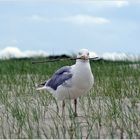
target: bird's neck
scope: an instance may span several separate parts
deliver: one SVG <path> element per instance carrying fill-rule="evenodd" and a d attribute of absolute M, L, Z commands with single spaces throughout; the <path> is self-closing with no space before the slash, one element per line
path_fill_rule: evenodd
<path fill-rule="evenodd" d="M 85 65 L 89 64 L 89 60 L 87 60 L 77 59 L 76 62 L 77 65 L 81 65 L 82 64 L 84 65 L 87 64 Z"/>
<path fill-rule="evenodd" d="M 77 67 L 84 70 L 85 69 L 90 69 L 90 65 L 89 60 L 77 60 L 76 63 L 76 67 Z"/>

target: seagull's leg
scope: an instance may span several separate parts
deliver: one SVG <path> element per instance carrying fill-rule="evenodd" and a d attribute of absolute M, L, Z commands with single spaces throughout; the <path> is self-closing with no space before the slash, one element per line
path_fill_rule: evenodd
<path fill-rule="evenodd" d="M 59 109 L 58 104 L 55 98 L 54 97 L 54 101 L 56 105 L 57 113 L 58 115 L 59 113 Z"/>
<path fill-rule="evenodd" d="M 65 119 L 65 101 L 63 99 L 62 104 L 62 120 L 63 132 L 64 135 L 63 135 L 65 139 L 66 130 Z"/>
<path fill-rule="evenodd" d="M 63 118 L 65 114 L 64 113 L 65 109 L 64 111 L 65 105 L 65 101 L 63 99 L 62 104 L 62 116 Z"/>
<path fill-rule="evenodd" d="M 78 116 L 77 113 L 77 99 L 74 99 L 74 103 L 75 111 L 74 116 L 77 117 Z"/>

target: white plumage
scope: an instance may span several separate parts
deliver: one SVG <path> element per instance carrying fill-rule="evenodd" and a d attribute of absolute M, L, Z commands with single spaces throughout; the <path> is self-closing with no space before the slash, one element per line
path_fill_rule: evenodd
<path fill-rule="evenodd" d="M 37 89 L 38 90 L 46 89 L 47 90 L 51 93 L 59 100 L 72 99 L 76 100 L 75 101 L 75 114 L 76 112 L 76 106 L 77 102 L 76 99 L 80 96 L 88 93 L 92 87 L 94 82 L 94 80 L 90 65 L 89 60 L 89 51 L 85 49 L 83 49 L 78 53 L 77 58 L 75 65 L 63 67 L 54 73 L 54 74 L 49 80 L 42 84 L 41 83 Z"/>
<path fill-rule="evenodd" d="M 60 100 L 69 99 L 69 98 L 71 99 L 75 99 L 80 96 L 85 94 L 89 92 L 88 91 L 92 88 L 93 82 L 93 76 L 91 71 L 89 62 L 87 61 L 88 62 L 83 62 L 83 61 L 79 59 L 77 60 L 75 65 L 71 66 L 71 71 L 72 75 L 73 75 L 71 79 L 67 80 L 66 83 L 70 85 L 69 87 L 65 86 L 59 86 L 56 91 L 53 91 L 54 96 L 58 99 Z"/>

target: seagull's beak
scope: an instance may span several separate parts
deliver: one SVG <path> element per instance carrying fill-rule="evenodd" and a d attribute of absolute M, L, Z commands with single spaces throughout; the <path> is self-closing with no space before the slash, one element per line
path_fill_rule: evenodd
<path fill-rule="evenodd" d="M 89 56 L 87 55 L 82 55 L 80 58 L 80 59 L 87 60 L 89 59 Z"/>

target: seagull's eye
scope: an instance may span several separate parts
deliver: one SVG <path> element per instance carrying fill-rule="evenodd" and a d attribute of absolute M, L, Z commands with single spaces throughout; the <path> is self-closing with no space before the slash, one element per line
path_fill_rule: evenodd
<path fill-rule="evenodd" d="M 89 56 L 89 53 L 86 54 Z"/>
<path fill-rule="evenodd" d="M 82 55 L 81 51 L 80 53 L 79 51 L 79 55 Z"/>

